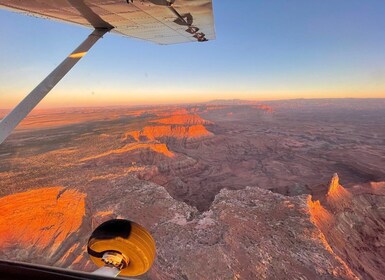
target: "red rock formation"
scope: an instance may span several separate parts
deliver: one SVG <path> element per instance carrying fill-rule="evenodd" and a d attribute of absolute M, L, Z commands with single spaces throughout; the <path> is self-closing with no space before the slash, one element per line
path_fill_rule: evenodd
<path fill-rule="evenodd" d="M 338 175 L 334 173 L 328 192 L 325 196 L 314 202 L 309 199 L 308 204 L 312 222 L 321 230 L 325 240 L 326 247 L 330 247 L 330 250 L 341 258 L 354 272 L 357 275 L 364 279 L 384 279 L 385 271 L 385 212 L 380 210 L 385 208 L 385 198 L 384 193 L 375 188 L 378 186 L 380 188 L 385 186 L 385 184 L 377 183 L 374 190 L 371 185 L 367 186 L 356 186 L 348 190 L 344 188 L 339 184 Z"/>
<path fill-rule="evenodd" d="M 329 185 L 328 194 L 327 192 L 326 199 L 328 204 L 331 205 L 336 208 L 341 208 L 349 206 L 352 197 L 351 193 L 342 186 L 339 183 L 339 178 L 337 173 L 336 172 L 333 176 Z"/>
<path fill-rule="evenodd" d="M 173 153 L 168 149 L 166 144 L 162 143 L 130 143 L 132 144 L 128 144 L 123 147 L 119 149 L 115 149 L 104 153 L 89 157 L 83 159 L 80 161 L 86 161 L 100 158 L 115 154 L 121 154 L 136 150 L 145 149 L 149 149 L 155 152 L 163 155 L 167 157 L 174 157 L 174 153 Z"/>
<path fill-rule="evenodd" d="M 195 114 L 186 114 L 184 115 L 175 115 L 165 118 L 152 121 L 152 122 L 164 124 L 173 124 L 184 125 L 211 124 L 211 122 L 203 119 L 199 115 Z"/>
<path fill-rule="evenodd" d="M 262 104 L 253 106 L 254 108 L 265 111 L 269 113 L 275 112 L 274 111 L 274 109 L 270 106 Z"/>
<path fill-rule="evenodd" d="M 164 126 L 148 126 L 144 127 L 141 131 L 134 131 L 126 133 L 126 136 L 131 136 L 137 141 L 139 141 L 141 137 L 145 137 L 149 140 L 154 140 L 164 138 L 189 139 L 187 138 L 198 138 L 213 135 L 202 125 L 194 125 L 190 126 L 176 125 L 166 125 Z"/>
<path fill-rule="evenodd" d="M 21 250 L 38 252 L 43 251 L 53 254 L 61 245 L 65 239 L 78 230 L 85 214 L 85 194 L 79 192 L 75 190 L 68 190 L 61 187 L 51 187 L 19 193 L 7 196 L 0 199 L 0 251 L 8 251 L 17 248 Z"/>
<path fill-rule="evenodd" d="M 311 218 L 312 222 L 316 224 L 318 227 L 322 227 L 329 228 L 333 225 L 334 221 L 334 218 L 332 214 L 322 206 L 319 200 L 313 202 L 310 195 L 308 199 L 308 204 L 309 210 L 311 214 Z"/>

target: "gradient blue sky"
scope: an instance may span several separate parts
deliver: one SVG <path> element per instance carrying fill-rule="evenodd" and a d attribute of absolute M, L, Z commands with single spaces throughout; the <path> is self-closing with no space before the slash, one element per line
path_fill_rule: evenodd
<path fill-rule="evenodd" d="M 248 0 L 243 1 L 213 0 L 217 40 L 204 43 L 197 43 L 163 46 L 111 34 L 106 35 L 55 88 L 43 102 L 41 107 L 88 105 L 132 105 L 150 103 L 191 102 L 222 98 L 267 99 L 330 97 L 385 97 L 385 1 L 381 0 L 320 0 L 316 1 L 302 0 L 278 0 L 270 1 Z M 0 9 L 0 109 L 14 106 L 52 70 L 89 34 L 90 30 L 79 26 L 30 17 Z"/>

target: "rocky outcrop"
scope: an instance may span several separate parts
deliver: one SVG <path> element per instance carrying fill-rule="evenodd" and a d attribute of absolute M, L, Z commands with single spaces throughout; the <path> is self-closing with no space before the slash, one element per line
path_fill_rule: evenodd
<path fill-rule="evenodd" d="M 342 186 L 339 183 L 339 178 L 337 173 L 335 173 L 332 178 L 329 185 L 328 191 L 325 198 L 329 206 L 335 209 L 343 209 L 347 207 L 348 207 L 351 202 L 352 198 L 352 194 Z"/>
<path fill-rule="evenodd" d="M 178 125 L 165 125 L 163 126 L 146 126 L 140 131 L 135 131 L 126 133 L 126 137 L 130 136 L 136 140 L 136 141 L 140 141 L 141 139 L 152 140 L 167 138 L 182 139 L 196 138 L 207 137 L 213 134 L 207 130 L 203 125 L 194 125 L 190 126 Z"/>
<path fill-rule="evenodd" d="M 97 155 L 81 159 L 81 161 L 88 161 L 93 159 L 97 159 L 105 157 L 112 155 L 116 155 L 129 153 L 129 152 L 137 150 L 147 149 L 152 151 L 163 155 L 167 157 L 174 157 L 174 153 L 170 152 L 166 144 L 160 143 L 130 143 L 132 144 L 128 144 L 123 147 L 119 149 L 110 150 L 110 151 Z"/>
<path fill-rule="evenodd" d="M 380 192 L 378 189 L 384 188 L 385 184 L 376 183 L 373 185 L 358 185 L 350 189 L 346 189 L 339 184 L 339 179 L 336 173 L 331 180 L 328 192 L 325 196 L 315 201 L 309 200 L 309 208 L 313 221 L 322 232 L 327 242 L 335 253 L 342 258 L 353 271 L 359 276 L 364 279 L 384 279 L 385 271 L 385 202 L 384 189 Z"/>
<path fill-rule="evenodd" d="M 305 195 L 289 197 L 254 187 L 237 190 L 222 189 L 208 210 L 204 212 L 172 198 L 164 188 L 156 184 L 142 181 L 132 177 L 122 177 L 113 179 L 100 177 L 92 180 L 86 188 L 87 201 L 83 193 L 58 187 L 35 190 L 3 197 L 0 202 L 3 218 L 0 223 L 1 253 L 9 259 L 27 261 L 91 271 L 95 268 L 88 258 L 85 245 L 92 229 L 105 220 L 117 217 L 131 219 L 144 225 L 151 231 L 157 243 L 157 258 L 152 269 L 141 279 L 359 279 L 382 279 L 384 263 L 384 215 L 382 210 L 385 204 L 382 188 L 385 184 L 378 183 L 367 186 L 357 186 L 348 190 L 340 186 L 337 175 L 332 180 L 328 194 L 316 201 Z M 338 199 L 346 200 L 350 198 L 350 204 L 337 204 Z"/>
<path fill-rule="evenodd" d="M 155 123 L 165 124 L 184 125 L 198 125 L 211 124 L 212 122 L 206 120 L 200 117 L 199 115 L 195 114 L 185 114 L 183 115 L 175 115 L 165 118 L 155 120 L 151 121 Z"/>
<path fill-rule="evenodd" d="M 353 273 L 328 249 L 320 238 L 322 232 L 311 222 L 305 196 L 289 198 L 269 191 L 250 187 L 237 191 L 223 190 L 218 194 L 209 210 L 201 214 L 193 207 L 173 199 L 162 186 L 133 179 L 120 179 L 113 182 L 105 181 L 99 183 L 103 188 L 89 196 L 93 215 L 87 219 L 100 223 L 105 219 L 116 217 L 128 218 L 143 224 L 151 231 L 157 243 L 157 257 L 152 269 L 140 279 L 342 279 L 356 279 Z M 72 269 L 90 270 L 94 269 L 89 262 L 85 251 L 72 265 Z M 87 241 L 87 236 L 83 236 L 81 243 Z M 114 200 L 114 205 L 108 202 Z"/>

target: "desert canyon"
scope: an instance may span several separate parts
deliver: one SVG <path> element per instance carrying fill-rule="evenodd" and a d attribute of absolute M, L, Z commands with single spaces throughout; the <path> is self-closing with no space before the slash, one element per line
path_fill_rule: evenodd
<path fill-rule="evenodd" d="M 219 100 L 200 104 L 144 107 L 84 108 L 68 108 L 34 111 L 0 147 L 0 252 L 3 259 L 28 262 L 85 271 L 96 270 L 86 254 L 87 239 L 94 228 L 104 221 L 114 218 L 130 219 L 145 226 L 156 239 L 157 257 L 150 271 L 137 279 L 310 279 L 385 279 L 385 99 L 327 99 L 301 100 L 254 102 L 238 100 Z"/>

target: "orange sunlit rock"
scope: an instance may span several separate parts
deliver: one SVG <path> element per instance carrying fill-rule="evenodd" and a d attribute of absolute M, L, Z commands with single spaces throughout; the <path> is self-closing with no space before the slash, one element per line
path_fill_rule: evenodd
<path fill-rule="evenodd" d="M 344 207 L 349 205 L 351 197 L 351 195 L 349 191 L 339 184 L 339 178 L 337 173 L 335 173 L 332 178 L 329 187 L 328 192 L 326 196 L 327 201 L 329 205 L 335 208 Z"/>
<path fill-rule="evenodd" d="M 174 157 L 174 154 L 170 151 L 168 149 L 166 144 L 147 144 L 150 145 L 149 148 L 156 152 L 160 153 L 168 157 Z"/>
<path fill-rule="evenodd" d="M 275 110 L 270 106 L 262 104 L 258 104 L 260 105 L 255 105 L 254 108 L 265 111 L 266 112 L 271 113 Z"/>
<path fill-rule="evenodd" d="M 98 155 L 85 158 L 80 161 L 85 161 L 93 159 L 96 159 L 115 154 L 122 154 L 131 151 L 141 149 L 149 149 L 153 151 L 164 155 L 165 156 L 170 157 L 174 157 L 174 153 L 173 153 L 168 149 L 166 144 L 162 143 L 131 143 L 119 149 L 112 150 Z"/>
<path fill-rule="evenodd" d="M 190 126 L 174 125 L 169 125 L 165 126 L 148 126 L 144 127 L 141 131 L 135 131 L 125 134 L 130 135 L 137 141 L 139 141 L 141 137 L 145 137 L 149 140 L 154 140 L 166 137 L 181 139 L 186 138 L 198 138 L 213 135 L 202 125 L 194 125 Z"/>
<path fill-rule="evenodd" d="M 176 124 L 183 125 L 183 124 L 190 125 L 205 124 L 209 124 L 212 122 L 205 120 L 198 115 L 194 114 L 185 114 L 183 115 L 174 115 L 167 118 L 160 119 L 152 121 L 153 122 L 164 124 Z"/>
<path fill-rule="evenodd" d="M 310 195 L 307 202 L 309 210 L 309 211 L 311 215 L 311 221 L 315 224 L 316 224 L 318 228 L 323 227 L 329 227 L 333 224 L 334 219 L 331 213 L 326 209 L 322 206 L 319 200 L 313 202 L 311 198 L 311 196 Z"/>
<path fill-rule="evenodd" d="M 96 213 L 95 216 L 98 217 L 112 216 L 113 215 L 113 211 L 109 210 L 110 211 L 101 211 Z"/>
<path fill-rule="evenodd" d="M 51 187 L 19 193 L 7 196 L 0 199 L 0 210 L 1 214 L 0 221 L 0 250 L 15 247 L 27 248 L 32 246 L 39 249 L 44 249 L 49 246 L 51 253 L 55 251 L 68 236 L 78 230 L 85 214 L 85 197 L 86 195 L 75 190 L 68 190 L 62 187 Z"/>
<path fill-rule="evenodd" d="M 327 251 L 329 251 L 340 264 L 342 264 L 346 272 L 347 272 L 346 279 L 358 279 L 354 273 L 342 258 L 336 254 L 330 245 L 326 238 L 325 233 L 329 232 L 331 228 L 335 226 L 335 219 L 333 215 L 326 209 L 322 206 L 319 200 L 313 202 L 311 196 L 309 196 L 307 202 L 310 214 L 310 219 L 313 224 L 315 224 L 320 231 L 318 235 L 315 238 L 320 240 Z M 335 268 L 333 272 L 335 274 L 337 274 L 337 269 Z"/>
<path fill-rule="evenodd" d="M 123 139 L 123 140 L 127 140 L 130 137 L 134 138 L 137 141 L 139 141 L 140 133 L 140 131 L 130 131 L 132 132 L 128 132 L 124 134 Z"/>
<path fill-rule="evenodd" d="M 385 186 L 384 182 L 356 185 L 348 189 L 340 185 L 338 175 L 334 174 L 329 187 L 327 194 L 318 200 L 313 202 L 310 195 L 307 203 L 311 218 L 312 223 L 315 224 L 322 233 L 319 237 L 326 249 L 335 255 L 335 258 L 345 265 L 350 274 L 360 276 L 359 279 L 382 279 L 384 272 L 383 251 L 377 249 L 384 245 L 383 230 L 383 221 L 381 211 L 381 206 L 385 201 L 383 194 L 375 191 L 376 187 Z M 368 240 L 376 240 L 372 244 Z M 364 270 L 358 269 L 358 267 L 366 268 Z"/>

